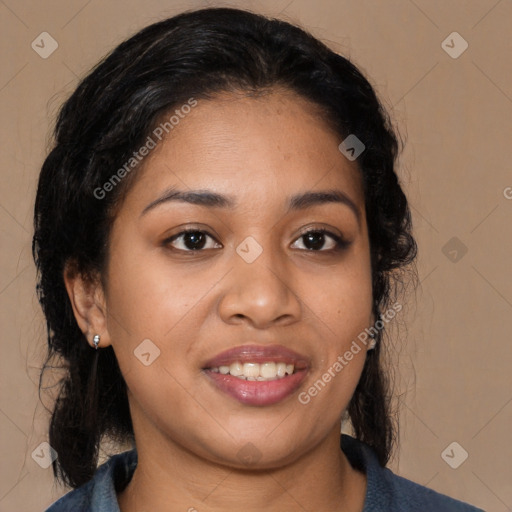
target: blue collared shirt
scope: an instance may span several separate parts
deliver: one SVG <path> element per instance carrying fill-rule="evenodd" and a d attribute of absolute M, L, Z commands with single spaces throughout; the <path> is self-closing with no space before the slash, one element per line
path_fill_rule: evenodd
<path fill-rule="evenodd" d="M 343 434 L 340 443 L 343 451 L 353 467 L 364 471 L 367 477 L 367 486 L 363 512 L 484 512 L 483 510 L 446 496 L 394 474 L 390 469 L 381 467 L 372 448 L 350 436 Z M 48 508 L 45 512 L 120 512 L 116 493 L 124 489 L 132 477 L 137 464 L 137 451 L 133 449 L 113 456 L 98 468 L 90 481 L 65 495 Z M 200 509 L 200 503 L 196 508 Z"/>

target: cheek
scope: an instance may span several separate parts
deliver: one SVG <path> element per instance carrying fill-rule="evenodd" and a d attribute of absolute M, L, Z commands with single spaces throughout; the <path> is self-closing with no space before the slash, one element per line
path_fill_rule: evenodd
<path fill-rule="evenodd" d="M 117 341 L 115 334 L 123 337 L 127 334 L 136 337 L 149 337 L 162 338 L 196 306 L 206 292 L 215 282 L 213 276 L 203 275 L 199 276 L 196 272 L 188 270 L 183 267 L 169 264 L 164 255 L 155 251 L 138 255 L 134 250 L 129 257 L 118 257 L 112 263 L 109 275 L 108 310 L 113 320 L 112 329 L 113 344 Z"/>
<path fill-rule="evenodd" d="M 372 303 L 372 288 L 369 274 L 364 265 L 358 270 L 351 266 L 351 271 L 332 276 L 320 289 L 316 288 L 316 305 L 314 309 L 317 330 L 320 346 L 317 346 L 313 370 L 298 399 L 299 403 L 314 417 L 322 416 L 327 423 L 337 421 L 347 406 L 358 383 L 366 358 L 366 347 L 358 338 L 370 324 Z"/>
<path fill-rule="evenodd" d="M 318 317 L 319 323 L 324 325 L 331 339 L 335 339 L 337 348 L 342 349 L 344 344 L 358 334 L 368 326 L 371 319 L 372 299 L 372 286 L 370 261 L 365 251 L 354 251 L 342 264 L 332 267 L 332 271 L 323 273 L 314 280 L 304 281 L 305 286 L 303 296 L 310 297 L 312 308 Z"/>
<path fill-rule="evenodd" d="M 366 346 L 357 338 L 370 326 L 372 305 L 372 288 L 370 263 L 366 251 L 354 251 L 344 263 L 335 268 L 318 282 L 308 284 L 303 296 L 309 296 L 321 345 L 316 351 L 315 367 L 299 401 L 305 406 L 324 414 L 331 415 L 333 420 L 347 405 L 359 380 L 366 359 Z"/>

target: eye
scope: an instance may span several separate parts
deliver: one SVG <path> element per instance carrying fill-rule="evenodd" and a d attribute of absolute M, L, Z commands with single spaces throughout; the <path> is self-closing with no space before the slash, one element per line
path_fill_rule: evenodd
<path fill-rule="evenodd" d="M 204 249 L 210 249 L 222 247 L 211 234 L 206 231 L 192 228 L 180 232 L 164 240 L 163 245 L 170 246 L 177 251 L 188 252 L 199 252 Z M 297 246 L 297 241 L 304 240 L 303 245 L 305 250 L 315 252 L 333 252 L 341 250 L 351 245 L 341 237 L 323 228 L 316 228 L 304 232 L 297 240 L 294 244 L 295 248 L 303 249 Z"/>
<path fill-rule="evenodd" d="M 172 245 L 174 249 L 187 252 L 195 251 L 199 251 L 203 249 L 208 249 L 221 247 L 208 232 L 196 229 L 187 229 L 167 239 L 163 243 L 165 246 Z M 208 239 L 214 242 L 212 243 L 208 247 Z"/>
<path fill-rule="evenodd" d="M 337 251 L 348 247 L 349 243 L 344 240 L 339 236 L 323 228 L 319 228 L 305 231 L 296 241 L 304 240 L 305 249 L 309 251 L 324 252 Z M 326 238 L 331 240 L 326 249 L 320 249 L 325 246 Z"/>

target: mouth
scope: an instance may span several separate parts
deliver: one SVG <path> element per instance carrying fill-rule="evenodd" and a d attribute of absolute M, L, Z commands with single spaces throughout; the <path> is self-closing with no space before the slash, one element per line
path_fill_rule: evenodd
<path fill-rule="evenodd" d="M 270 361 L 265 363 L 247 362 L 243 363 L 238 360 L 230 365 L 210 368 L 209 370 L 215 373 L 219 373 L 225 375 L 230 375 L 237 378 L 250 381 L 269 381 L 284 378 L 288 375 L 295 373 L 295 365 L 281 362 Z"/>
<path fill-rule="evenodd" d="M 224 352 L 205 363 L 202 370 L 216 389 L 246 405 L 261 406 L 271 405 L 280 402 L 295 392 L 305 377 L 309 368 L 309 362 L 306 357 L 279 345 L 265 346 L 245 345 Z"/>

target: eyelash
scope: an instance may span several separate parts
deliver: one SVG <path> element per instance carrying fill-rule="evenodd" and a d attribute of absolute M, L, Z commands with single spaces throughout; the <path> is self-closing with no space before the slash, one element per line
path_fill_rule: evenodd
<path fill-rule="evenodd" d="M 334 240 L 335 244 L 334 248 L 326 250 L 302 249 L 301 250 L 311 253 L 337 253 L 347 248 L 351 244 L 340 236 L 333 233 L 325 228 L 315 228 L 302 232 L 296 240 L 300 239 L 311 233 L 322 235 L 326 235 Z M 194 228 L 188 228 L 164 240 L 163 244 L 166 248 L 174 241 L 189 233 L 200 233 L 206 235 L 218 243 L 215 238 L 209 232 Z M 189 253 L 196 254 L 204 251 L 206 249 L 181 249 L 171 248 L 172 250 L 184 253 Z"/>

